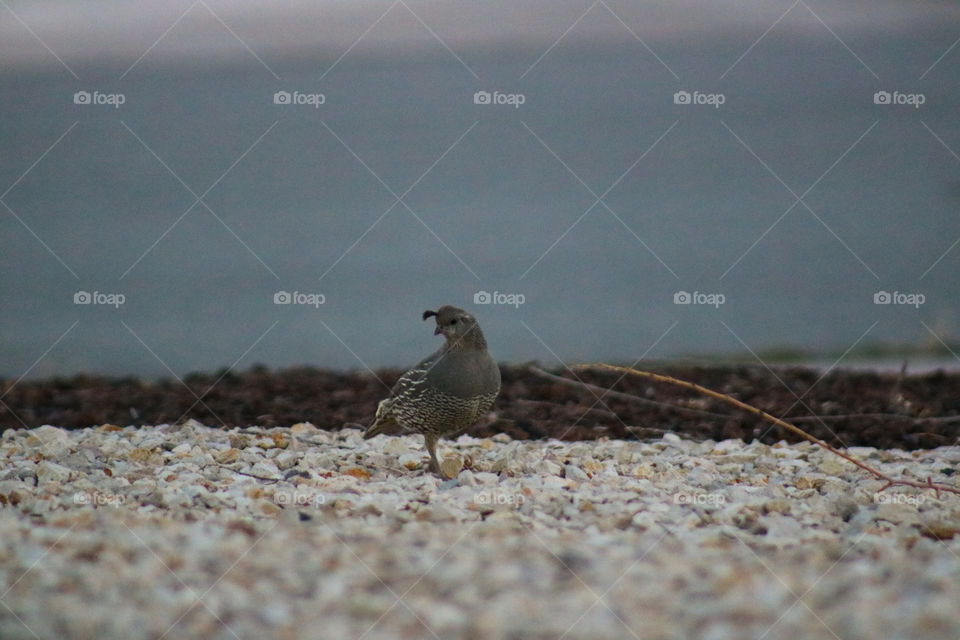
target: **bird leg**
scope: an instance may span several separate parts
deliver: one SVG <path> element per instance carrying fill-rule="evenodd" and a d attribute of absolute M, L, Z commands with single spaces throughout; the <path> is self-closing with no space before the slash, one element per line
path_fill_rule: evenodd
<path fill-rule="evenodd" d="M 434 435 L 424 433 L 425 445 L 430 457 L 428 465 L 428 469 L 435 474 L 442 475 L 436 453 L 436 446 L 438 441 L 438 437 Z"/>

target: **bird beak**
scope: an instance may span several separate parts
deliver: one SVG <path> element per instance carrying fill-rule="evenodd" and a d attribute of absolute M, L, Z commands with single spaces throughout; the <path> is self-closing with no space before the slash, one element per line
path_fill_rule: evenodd
<path fill-rule="evenodd" d="M 434 335 L 438 335 L 442 333 L 442 329 L 441 326 L 438 325 L 435 330 L 434 333 Z"/>

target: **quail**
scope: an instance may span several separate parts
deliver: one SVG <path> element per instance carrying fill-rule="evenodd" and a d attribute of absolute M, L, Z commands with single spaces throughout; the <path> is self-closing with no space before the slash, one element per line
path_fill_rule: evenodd
<path fill-rule="evenodd" d="M 435 311 L 423 311 L 423 321 L 435 316 L 436 324 L 435 335 L 443 334 L 447 341 L 441 348 L 401 376 L 392 389 L 389 397 L 379 403 L 373 423 L 364 431 L 364 438 L 369 439 L 396 425 L 409 431 L 423 434 L 429 457 L 429 470 L 440 475 L 440 468 L 436 454 L 436 445 L 439 438 L 455 434 L 471 426 L 490 409 L 500 390 L 501 379 L 500 370 L 488 351 L 485 338 L 475 318 L 464 310 L 446 304 Z"/>

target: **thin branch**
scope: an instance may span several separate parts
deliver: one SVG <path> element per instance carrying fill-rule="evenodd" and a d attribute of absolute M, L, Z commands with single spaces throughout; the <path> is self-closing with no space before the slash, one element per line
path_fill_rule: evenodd
<path fill-rule="evenodd" d="M 733 405 L 741 409 L 788 430 L 840 457 L 886 483 L 879 491 L 883 491 L 893 486 L 908 486 L 916 488 L 934 490 L 939 499 L 940 491 L 944 491 L 960 495 L 960 489 L 949 485 L 934 483 L 929 476 L 925 482 L 917 482 L 908 480 L 894 479 L 830 445 L 824 441 L 818 439 L 799 428 L 760 409 L 729 396 L 688 381 L 661 374 L 601 363 L 573 365 L 570 370 L 581 370 L 598 369 L 612 371 L 676 385 L 686 388 Z"/>
<path fill-rule="evenodd" d="M 547 372 L 537 367 L 529 366 L 529 371 L 538 376 L 573 387 L 585 388 L 604 393 L 608 396 L 627 401 L 683 411 L 711 417 L 728 417 L 724 414 L 716 413 L 648 399 L 625 393 L 615 391 L 587 383 L 582 383 Z M 881 413 L 863 413 L 861 414 L 850 414 L 791 417 L 792 422 L 822 422 L 853 419 L 886 419 L 893 420 L 897 419 L 948 424 L 955 422 L 960 422 L 960 415 L 952 416 L 913 416 L 901 414 Z"/>
<path fill-rule="evenodd" d="M 580 382 L 549 373 L 532 365 L 528 370 L 536 375 L 559 383 L 578 388 L 586 388 L 603 394 L 608 397 L 620 399 L 626 401 L 693 413 L 711 417 L 727 418 L 726 415 L 658 401 L 651 400 L 630 394 L 616 391 L 599 386 Z M 583 367 L 588 365 L 577 365 Z"/>

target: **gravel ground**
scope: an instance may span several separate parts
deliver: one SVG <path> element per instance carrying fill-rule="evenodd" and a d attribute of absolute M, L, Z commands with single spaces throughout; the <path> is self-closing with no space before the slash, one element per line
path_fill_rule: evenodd
<path fill-rule="evenodd" d="M 877 495 L 882 483 L 811 444 L 688 441 L 671 434 L 653 441 L 562 442 L 463 437 L 440 445 L 450 467 L 466 467 L 451 481 L 424 474 L 422 437 L 381 437 L 363 442 L 359 430 L 323 431 L 304 423 L 288 428 L 216 429 L 191 421 L 182 425 L 6 430 L 0 445 L 0 638 L 601 638 L 960 638 L 960 498 L 898 487 Z M 891 475 L 949 483 L 960 464 L 960 446 L 911 451 L 853 448 L 851 452 Z"/>

